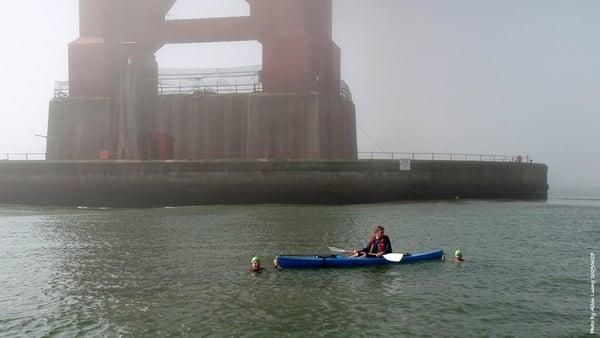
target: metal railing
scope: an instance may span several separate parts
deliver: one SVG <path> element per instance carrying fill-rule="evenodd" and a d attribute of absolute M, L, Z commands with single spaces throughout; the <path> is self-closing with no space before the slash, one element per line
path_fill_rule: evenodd
<path fill-rule="evenodd" d="M 409 152 L 358 152 L 359 159 L 379 160 L 388 159 L 396 160 L 397 159 L 426 160 L 430 160 L 434 161 L 438 160 L 443 161 L 480 161 L 503 162 L 524 162 L 526 158 L 520 156 L 485 154 L 450 153 L 431 153 Z"/>
<path fill-rule="evenodd" d="M 340 92 L 339 93 L 341 97 L 349 101 L 352 101 L 353 99 L 352 94 L 350 88 L 348 84 L 342 80 L 340 80 L 339 89 Z"/>
<path fill-rule="evenodd" d="M 55 99 L 61 99 L 68 98 L 69 96 L 69 82 L 67 81 L 55 81 L 54 96 Z"/>
<path fill-rule="evenodd" d="M 42 161 L 46 160 L 46 154 L 44 153 L 0 153 L 0 161 Z"/>
<path fill-rule="evenodd" d="M 399 152 L 358 152 L 359 159 L 376 160 L 398 160 L 402 159 L 444 161 L 479 161 L 502 162 L 529 162 L 529 157 L 504 155 L 482 154 L 439 153 Z M 42 161 L 46 160 L 46 153 L 0 153 L 0 161 Z M 238 158 L 231 153 L 226 157 Z M 201 158 L 214 158 L 206 154 Z M 267 154 L 265 158 L 269 158 L 269 155 Z"/>
<path fill-rule="evenodd" d="M 264 73 L 255 67 L 243 67 L 232 69 L 191 70 L 175 69 L 161 69 L 157 78 L 143 79 L 152 86 L 156 86 L 158 95 L 199 94 L 238 94 L 264 92 L 263 80 L 268 77 L 268 82 L 272 86 L 285 88 L 289 87 L 310 90 L 318 90 L 325 87 L 328 91 L 336 90 L 340 96 L 347 100 L 352 100 L 352 94 L 349 87 L 344 81 L 332 80 L 317 74 L 305 74 L 300 76 L 296 74 L 272 76 Z M 54 99 L 64 99 L 70 96 L 69 82 L 63 81 L 55 81 Z"/>
<path fill-rule="evenodd" d="M 198 94 L 202 93 L 215 94 L 233 94 L 258 92 L 262 91 L 262 84 L 260 78 L 260 71 L 256 70 L 224 70 L 217 69 L 213 70 L 187 70 L 162 70 L 158 77 L 158 95 L 186 94 Z M 154 79 L 149 79 L 149 81 L 154 81 Z"/>

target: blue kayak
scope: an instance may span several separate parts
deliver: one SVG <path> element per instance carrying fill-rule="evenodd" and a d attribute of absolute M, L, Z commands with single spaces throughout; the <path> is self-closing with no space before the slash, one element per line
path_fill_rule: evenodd
<path fill-rule="evenodd" d="M 276 257 L 277 262 L 280 268 L 329 268 L 350 267 L 390 265 L 399 264 L 408 264 L 422 261 L 441 260 L 444 255 L 443 249 L 429 252 L 412 254 L 408 256 L 403 256 L 401 262 L 393 262 L 389 261 L 384 258 L 352 258 L 344 256 L 292 256 L 284 255 Z"/>

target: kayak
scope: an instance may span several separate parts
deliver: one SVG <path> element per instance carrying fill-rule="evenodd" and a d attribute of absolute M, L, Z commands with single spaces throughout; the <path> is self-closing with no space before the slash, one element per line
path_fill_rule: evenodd
<path fill-rule="evenodd" d="M 423 261 L 441 260 L 444 255 L 443 250 L 437 250 L 428 252 L 404 255 L 399 262 L 392 262 L 382 257 L 376 258 L 353 258 L 345 256 L 294 256 L 284 255 L 276 257 L 277 264 L 281 268 L 329 268 L 350 267 L 373 266 L 379 266 L 401 264 L 408 264 Z"/>

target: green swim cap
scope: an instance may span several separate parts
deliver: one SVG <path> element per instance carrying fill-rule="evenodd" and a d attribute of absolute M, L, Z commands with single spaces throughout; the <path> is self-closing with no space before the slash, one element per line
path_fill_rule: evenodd
<path fill-rule="evenodd" d="M 254 263 L 256 261 L 260 262 L 260 258 L 257 256 L 256 256 L 251 259 L 251 263 Z"/>
<path fill-rule="evenodd" d="M 455 257 L 461 256 L 463 255 L 462 250 L 458 249 L 455 251 Z"/>

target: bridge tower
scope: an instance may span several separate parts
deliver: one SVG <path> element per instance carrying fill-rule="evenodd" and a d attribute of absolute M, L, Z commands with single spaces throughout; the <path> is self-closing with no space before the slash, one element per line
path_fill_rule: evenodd
<path fill-rule="evenodd" d="M 332 39 L 332 0 L 246 0 L 250 7 L 250 15 L 246 17 L 176 20 L 164 19 L 176 0 L 80 0 L 80 37 L 69 45 L 69 97 L 55 100 L 51 103 L 49 134 L 60 138 L 61 159 L 94 159 L 98 151 L 110 152 L 117 159 L 143 159 L 142 151 L 146 134 L 166 133 L 175 140 L 175 159 L 238 158 L 248 159 L 266 156 L 285 159 L 356 158 L 356 130 L 354 106 L 349 96 L 341 93 L 340 49 Z M 247 100 L 248 104 L 232 112 L 234 122 L 216 119 L 204 121 L 196 130 L 182 131 L 165 123 L 180 115 L 201 119 L 199 111 L 180 111 L 182 104 L 171 104 L 173 111 L 161 110 L 167 99 L 157 93 L 158 69 L 154 54 L 166 44 L 247 41 L 261 42 L 263 50 L 262 93 L 245 94 L 233 100 Z M 199 139 L 213 138 L 202 131 L 216 129 L 224 132 L 202 145 L 203 151 L 189 151 Z M 235 146 L 237 150 L 224 155 L 222 149 L 232 136 L 245 140 Z M 231 98 L 199 97 L 178 97 L 178 101 L 227 100 Z"/>

